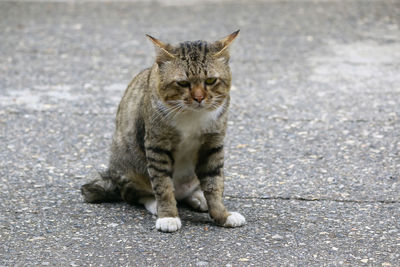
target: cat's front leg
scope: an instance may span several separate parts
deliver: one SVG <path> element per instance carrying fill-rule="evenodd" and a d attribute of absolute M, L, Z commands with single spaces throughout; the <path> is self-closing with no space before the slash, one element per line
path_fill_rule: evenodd
<path fill-rule="evenodd" d="M 235 212 L 228 212 L 223 203 L 224 179 L 223 169 L 224 161 L 223 142 L 210 142 L 202 146 L 199 155 L 198 164 L 196 168 L 196 173 L 198 177 L 207 202 L 209 213 L 211 217 L 216 223 L 225 227 L 238 227 L 244 225 L 246 222 L 245 218 L 239 213 Z"/>
<path fill-rule="evenodd" d="M 156 229 L 165 232 L 174 232 L 181 228 L 181 221 L 179 217 L 174 194 L 174 188 L 172 180 L 172 173 L 173 159 L 171 151 L 166 148 L 159 146 L 146 146 L 147 167 L 156 201 L 158 218 L 156 222 Z"/>

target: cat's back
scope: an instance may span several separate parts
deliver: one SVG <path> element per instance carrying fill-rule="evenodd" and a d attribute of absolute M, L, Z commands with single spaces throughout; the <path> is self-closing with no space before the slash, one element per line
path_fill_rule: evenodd
<path fill-rule="evenodd" d="M 130 83 L 125 91 L 118 108 L 117 115 L 117 128 L 122 126 L 123 123 L 132 118 L 133 115 L 138 113 L 146 91 L 147 91 L 149 86 L 148 84 L 149 82 L 150 68 L 147 68 L 134 77 L 134 78 Z"/>
<path fill-rule="evenodd" d="M 148 68 L 143 70 L 138 74 L 134 77 L 134 78 L 129 84 L 120 103 L 120 105 L 125 105 L 131 102 L 141 96 L 143 96 L 144 92 L 148 89 L 148 84 L 150 72 L 150 68 Z M 133 101 L 136 102 L 138 101 Z"/>

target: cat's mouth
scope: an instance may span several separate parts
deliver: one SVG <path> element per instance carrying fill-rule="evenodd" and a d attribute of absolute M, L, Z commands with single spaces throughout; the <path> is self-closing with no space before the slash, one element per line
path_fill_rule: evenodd
<path fill-rule="evenodd" d="M 207 104 L 203 102 L 199 103 L 195 102 L 197 103 L 193 103 L 189 105 L 189 108 L 193 110 L 198 111 L 208 109 L 208 105 L 205 105 Z"/>
<path fill-rule="evenodd" d="M 220 106 L 220 103 L 215 103 L 213 102 L 209 103 L 208 101 L 196 102 L 194 101 L 190 103 L 185 102 L 187 101 L 182 102 L 172 101 L 167 101 L 170 107 L 171 105 L 171 110 L 175 110 L 173 111 L 180 113 L 178 112 L 192 111 L 197 112 L 208 111 L 212 111 L 216 109 Z"/>
<path fill-rule="evenodd" d="M 200 109 L 204 108 L 204 104 L 202 103 L 195 103 L 194 106 L 195 109 Z"/>
<path fill-rule="evenodd" d="M 189 109 L 196 111 L 205 111 L 203 110 L 209 111 L 213 111 L 218 109 L 223 105 L 224 101 L 224 100 L 222 101 L 216 101 L 206 102 L 204 101 L 200 103 L 192 103 L 189 105 L 187 105 Z"/>

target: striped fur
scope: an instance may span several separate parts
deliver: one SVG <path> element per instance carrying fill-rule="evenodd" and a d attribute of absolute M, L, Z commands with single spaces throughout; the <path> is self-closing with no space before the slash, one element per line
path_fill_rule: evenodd
<path fill-rule="evenodd" d="M 112 144 L 108 171 L 80 188 L 86 202 L 123 201 L 131 203 L 143 203 L 152 214 L 157 213 L 158 217 L 156 228 L 162 231 L 174 231 L 182 227 L 176 206 L 177 200 L 185 201 L 194 208 L 203 211 L 208 210 L 212 218 L 219 224 L 229 227 L 242 225 L 245 221 L 237 223 L 239 216 L 230 214 L 222 203 L 224 177 L 223 173 L 224 157 L 223 142 L 226 130 L 231 75 L 228 63 L 229 55 L 227 48 L 238 34 L 238 31 L 216 42 L 210 43 L 204 41 L 184 42 L 176 46 L 164 43 L 152 37 L 148 36 L 155 45 L 157 52 L 156 62 L 152 67 L 141 72 L 128 86 L 118 108 L 115 131 Z"/>

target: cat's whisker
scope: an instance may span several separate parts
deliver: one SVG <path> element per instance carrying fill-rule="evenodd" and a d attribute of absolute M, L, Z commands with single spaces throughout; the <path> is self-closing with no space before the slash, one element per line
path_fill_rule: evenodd
<path fill-rule="evenodd" d="M 180 107 L 179 102 L 177 102 L 176 105 L 172 106 L 173 107 L 168 107 L 164 110 L 164 114 L 160 114 L 154 119 L 153 119 L 151 123 L 154 124 L 158 124 L 160 119 L 169 120 L 169 119 L 170 116 L 178 111 L 179 111 Z"/>
<path fill-rule="evenodd" d="M 218 106 L 222 104 L 224 99 L 225 99 L 225 96 L 223 95 L 217 95 L 213 97 L 212 105 L 216 105 Z"/>
<path fill-rule="evenodd" d="M 175 115 L 172 117 L 172 121 L 174 119 L 180 114 L 187 109 L 186 108 L 183 104 L 184 103 L 180 103 L 179 106 L 179 108 Z"/>
<path fill-rule="evenodd" d="M 168 114 L 166 114 L 165 118 L 164 116 L 165 120 L 169 120 L 171 115 L 175 114 L 173 113 L 177 114 L 176 113 L 179 109 L 179 105 L 177 105 L 173 107 Z"/>
<path fill-rule="evenodd" d="M 158 124 L 159 121 L 163 119 L 166 115 L 164 114 L 168 114 L 170 111 L 170 109 L 166 109 L 168 110 L 164 110 L 164 111 L 159 113 L 151 120 L 151 124 L 154 125 Z"/>
<path fill-rule="evenodd" d="M 172 106 L 169 107 L 159 102 L 158 104 L 157 102 L 157 112 L 156 114 L 152 116 L 151 123 L 153 124 L 157 124 L 159 123 L 161 119 L 163 119 L 167 120 L 169 116 L 179 109 L 177 105 L 180 105 L 181 101 L 177 100 L 169 100 L 171 101 L 166 102 Z"/>
<path fill-rule="evenodd" d="M 220 103 L 219 100 L 215 100 L 211 105 L 210 108 L 213 110 L 215 110 L 221 107 L 222 105 L 222 109 L 221 112 L 223 113 L 227 110 L 228 106 L 228 105 L 225 104 L 223 99 L 222 103 L 221 101 Z"/>
<path fill-rule="evenodd" d="M 164 117 L 168 115 L 167 114 L 171 112 L 172 109 L 174 109 L 174 107 L 166 107 L 162 105 L 157 106 L 161 109 L 163 110 L 158 112 L 157 112 L 155 116 L 156 117 L 152 117 L 151 122 L 153 124 L 159 123 L 158 122 L 158 120 L 162 118 L 164 115 Z"/>
<path fill-rule="evenodd" d="M 177 108 L 174 110 L 176 111 L 175 114 L 169 119 L 173 120 L 180 114 L 185 110 L 185 108 L 182 102 L 178 102 L 176 106 Z"/>
<path fill-rule="evenodd" d="M 223 99 L 221 98 L 219 98 L 215 97 L 211 103 L 211 107 L 214 108 L 219 107 L 223 102 L 223 101 L 221 102 L 219 101 Z"/>
<path fill-rule="evenodd" d="M 149 123 L 153 124 L 161 115 L 162 117 L 162 113 L 165 112 L 165 109 L 161 110 L 163 111 L 158 111 L 157 109 L 157 113 L 153 114 L 151 118 L 151 122 Z"/>

